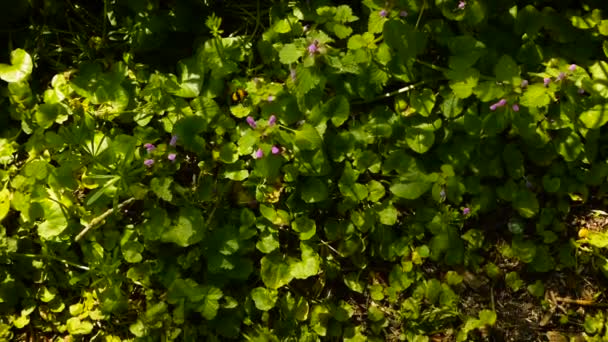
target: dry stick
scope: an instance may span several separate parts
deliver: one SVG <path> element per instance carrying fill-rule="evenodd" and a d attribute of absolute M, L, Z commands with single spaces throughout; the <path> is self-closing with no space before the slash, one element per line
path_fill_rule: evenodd
<path fill-rule="evenodd" d="M 558 302 L 569 304 L 574 304 L 582 306 L 587 306 L 604 307 L 608 307 L 608 303 L 597 303 L 592 300 L 576 299 L 557 297 L 555 297 L 555 301 Z"/>
<path fill-rule="evenodd" d="M 76 237 L 75 240 L 76 242 L 80 240 L 90 229 L 94 228 L 100 224 L 110 215 L 114 212 L 114 208 L 110 208 L 112 209 L 109 209 L 99 216 L 95 218 L 88 224 L 85 227 Z M 121 209 L 128 204 L 134 201 L 135 199 L 136 198 L 132 197 L 117 205 L 119 210 Z"/>

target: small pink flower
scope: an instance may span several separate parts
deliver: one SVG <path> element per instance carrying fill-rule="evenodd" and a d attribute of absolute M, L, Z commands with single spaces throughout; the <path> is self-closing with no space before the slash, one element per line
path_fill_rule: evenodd
<path fill-rule="evenodd" d="M 273 126 L 276 124 L 277 119 L 275 115 L 273 115 L 275 114 L 271 115 L 268 121 L 268 125 L 272 127 Z"/>
<path fill-rule="evenodd" d="M 268 102 L 273 102 L 275 98 L 273 95 L 269 95 L 267 99 Z"/>
<path fill-rule="evenodd" d="M 574 72 L 576 70 L 577 66 L 576 64 L 571 64 L 572 65 L 569 65 L 568 69 L 570 70 L 568 71 Z"/>
<path fill-rule="evenodd" d="M 177 143 L 178 137 L 177 135 L 172 135 L 171 139 L 169 144 L 171 144 L 169 145 L 175 147 Z"/>
<path fill-rule="evenodd" d="M 462 210 L 463 215 L 467 215 L 470 214 L 470 210 L 471 212 L 470 208 L 467 207 Z"/>
<path fill-rule="evenodd" d="M 308 46 L 307 51 L 308 49 L 309 54 L 314 54 L 318 52 L 318 41 L 316 40 L 314 40 L 313 43 Z"/>
<path fill-rule="evenodd" d="M 492 111 L 495 111 L 497 108 L 496 104 L 492 104 L 490 107 L 491 112 Z"/>
<path fill-rule="evenodd" d="M 399 16 L 402 17 L 406 17 L 408 16 L 408 12 L 404 10 L 402 10 L 401 12 L 400 10 Z"/>
<path fill-rule="evenodd" d="M 526 79 L 522 80 L 521 85 L 522 89 L 523 88 L 527 87 L 529 83 L 528 80 L 524 80 Z"/>
<path fill-rule="evenodd" d="M 176 157 L 176 153 L 169 153 L 167 158 L 171 161 L 175 161 Z"/>
<path fill-rule="evenodd" d="M 252 116 L 248 116 L 246 119 L 246 121 L 250 126 L 251 128 L 256 129 L 257 127 L 256 121 L 255 120 Z"/>
<path fill-rule="evenodd" d="M 505 106 L 504 105 L 508 102 L 504 99 L 499 100 L 496 104 L 499 107 Z"/>
<path fill-rule="evenodd" d="M 263 152 L 261 148 L 259 148 L 255 153 L 254 155 L 255 159 L 259 159 L 263 157 L 264 156 Z"/>
<path fill-rule="evenodd" d="M 280 153 L 281 152 L 280 148 L 276 146 L 272 146 L 271 152 L 275 155 Z"/>
<path fill-rule="evenodd" d="M 382 9 L 379 13 L 380 16 L 382 17 L 386 17 L 388 13 L 385 9 Z"/>
<path fill-rule="evenodd" d="M 547 77 L 543 79 L 544 86 L 547 87 L 548 87 L 549 83 L 550 85 L 551 79 L 548 77 Z"/>
<path fill-rule="evenodd" d="M 144 160 L 144 165 L 148 167 L 150 167 L 154 164 L 154 160 L 152 159 L 148 159 Z"/>
<path fill-rule="evenodd" d="M 148 153 L 149 153 L 153 152 L 156 148 L 155 145 L 154 145 L 150 143 L 146 143 L 144 146 L 146 149 Z"/>
<path fill-rule="evenodd" d="M 518 112 L 520 109 L 519 105 L 518 104 L 514 104 L 512 105 L 512 109 L 514 112 Z"/>
<path fill-rule="evenodd" d="M 560 81 L 564 80 L 566 78 L 566 74 L 563 72 L 559 72 L 561 73 L 557 76 L 557 80 Z"/>
<path fill-rule="evenodd" d="M 466 2 L 464 1 L 459 1 L 458 5 L 458 9 L 463 10 L 466 6 Z"/>

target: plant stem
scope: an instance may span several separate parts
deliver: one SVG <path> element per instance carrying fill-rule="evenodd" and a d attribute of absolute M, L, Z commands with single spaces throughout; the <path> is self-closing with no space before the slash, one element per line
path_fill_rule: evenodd
<path fill-rule="evenodd" d="M 67 265 L 68 265 L 87 271 L 91 270 L 90 269 L 89 267 L 78 264 L 52 255 L 47 255 L 45 254 L 41 255 L 37 254 L 17 253 L 11 253 L 12 255 L 20 257 L 24 257 L 38 259 L 49 259 L 61 262 Z"/>
<path fill-rule="evenodd" d="M 85 227 L 75 238 L 75 242 L 79 241 L 89 230 L 101 224 L 102 221 L 114 212 L 114 208 L 111 208 L 106 211 L 97 217 L 96 217 L 87 225 Z M 132 197 L 117 205 L 119 210 L 121 209 L 128 204 L 134 201 L 135 199 L 136 198 Z"/>

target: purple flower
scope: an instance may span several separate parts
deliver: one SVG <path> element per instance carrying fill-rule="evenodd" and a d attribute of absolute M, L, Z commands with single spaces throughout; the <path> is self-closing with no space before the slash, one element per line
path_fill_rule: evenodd
<path fill-rule="evenodd" d="M 382 17 L 386 17 L 388 13 L 385 9 L 382 9 L 379 13 L 380 16 Z"/>
<path fill-rule="evenodd" d="M 263 157 L 263 152 L 261 148 L 259 148 L 255 153 L 254 155 L 255 159 L 259 159 Z"/>
<path fill-rule="evenodd" d="M 568 69 L 570 70 L 568 71 L 574 72 L 576 70 L 577 66 L 576 64 L 571 64 L 572 65 L 569 65 Z"/>
<path fill-rule="evenodd" d="M 275 114 L 271 115 L 268 121 L 268 125 L 270 126 L 274 126 L 276 123 L 277 119 L 275 115 L 273 115 Z"/>
<path fill-rule="evenodd" d="M 150 143 L 146 143 L 144 146 L 146 149 L 148 153 L 149 153 L 153 152 L 156 148 L 155 145 L 154 145 Z"/>
<path fill-rule="evenodd" d="M 514 104 L 512 105 L 512 109 L 514 112 L 518 112 L 520 109 L 518 104 Z"/>
<path fill-rule="evenodd" d="M 296 70 L 294 69 L 290 69 L 290 79 L 291 77 L 292 81 L 295 81 L 296 79 Z"/>
<path fill-rule="evenodd" d="M 314 40 L 312 44 L 309 45 L 307 49 L 308 51 L 311 55 L 317 53 L 318 51 L 318 41 L 316 40 Z"/>
<path fill-rule="evenodd" d="M 523 88 L 527 87 L 529 83 L 528 80 L 524 80 L 526 79 L 522 80 L 521 85 L 522 89 Z"/>
<path fill-rule="evenodd" d="M 544 86 L 547 87 L 548 87 L 548 86 L 551 81 L 552 80 L 548 77 L 545 77 L 543 80 Z"/>
<path fill-rule="evenodd" d="M 275 98 L 273 95 L 269 95 L 267 99 L 268 102 L 273 102 Z"/>
<path fill-rule="evenodd" d="M 463 215 L 467 215 L 470 214 L 470 208 L 467 207 L 463 209 L 462 212 Z"/>
<path fill-rule="evenodd" d="M 463 10 L 466 6 L 466 2 L 464 1 L 459 1 L 458 5 L 458 9 Z"/>
<path fill-rule="evenodd" d="M 176 153 L 169 153 L 167 158 L 171 161 L 175 161 L 176 157 Z"/>
<path fill-rule="evenodd" d="M 177 143 L 178 137 L 177 135 L 172 135 L 169 145 L 175 147 Z"/>
<path fill-rule="evenodd" d="M 564 72 L 560 72 L 560 73 L 557 78 L 558 81 L 562 81 L 563 80 L 566 78 L 566 74 Z"/>
<path fill-rule="evenodd" d="M 403 10 L 399 12 L 399 16 L 402 17 L 406 17 L 408 16 L 408 12 L 404 10 Z"/>
<path fill-rule="evenodd" d="M 584 94 L 585 92 L 586 91 L 582 88 L 579 88 L 578 91 L 579 94 Z"/>
<path fill-rule="evenodd" d="M 492 104 L 490 107 L 491 112 L 492 111 L 495 111 L 497 108 L 496 104 Z"/>
<path fill-rule="evenodd" d="M 276 146 L 272 146 L 271 152 L 275 155 L 280 153 L 281 152 L 280 148 Z"/>
<path fill-rule="evenodd" d="M 253 117 L 252 116 L 248 116 L 246 119 L 246 121 L 250 126 L 251 128 L 256 129 L 257 127 L 257 125 Z"/>
<path fill-rule="evenodd" d="M 496 104 L 499 107 L 505 106 L 504 105 L 508 102 L 504 99 L 499 100 Z"/>
<path fill-rule="evenodd" d="M 154 160 L 152 159 L 148 159 L 144 160 L 144 165 L 148 167 L 150 167 L 154 164 Z"/>

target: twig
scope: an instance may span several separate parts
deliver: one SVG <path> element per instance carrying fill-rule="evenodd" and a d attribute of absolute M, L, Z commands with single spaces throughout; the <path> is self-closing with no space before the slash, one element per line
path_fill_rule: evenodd
<path fill-rule="evenodd" d="M 577 299 L 558 297 L 554 297 L 555 301 L 558 302 L 569 304 L 574 304 L 582 306 L 607 307 L 608 307 L 608 303 L 597 303 L 592 300 Z"/>
<path fill-rule="evenodd" d="M 83 270 L 88 271 L 90 270 L 89 267 L 78 264 L 52 255 L 40 255 L 36 254 L 16 253 L 11 253 L 11 255 L 22 257 L 41 259 L 50 259 L 64 263 L 64 264 L 72 266 Z"/>
<path fill-rule="evenodd" d="M 99 216 L 94 218 L 90 223 L 86 225 L 84 229 L 76 236 L 75 241 L 76 242 L 80 240 L 90 229 L 94 228 L 102 223 L 105 219 L 106 218 L 114 212 L 114 208 L 110 208 L 112 209 L 109 209 Z M 118 209 L 121 209 L 128 204 L 134 201 L 136 199 L 133 197 L 131 197 L 118 205 Z"/>

